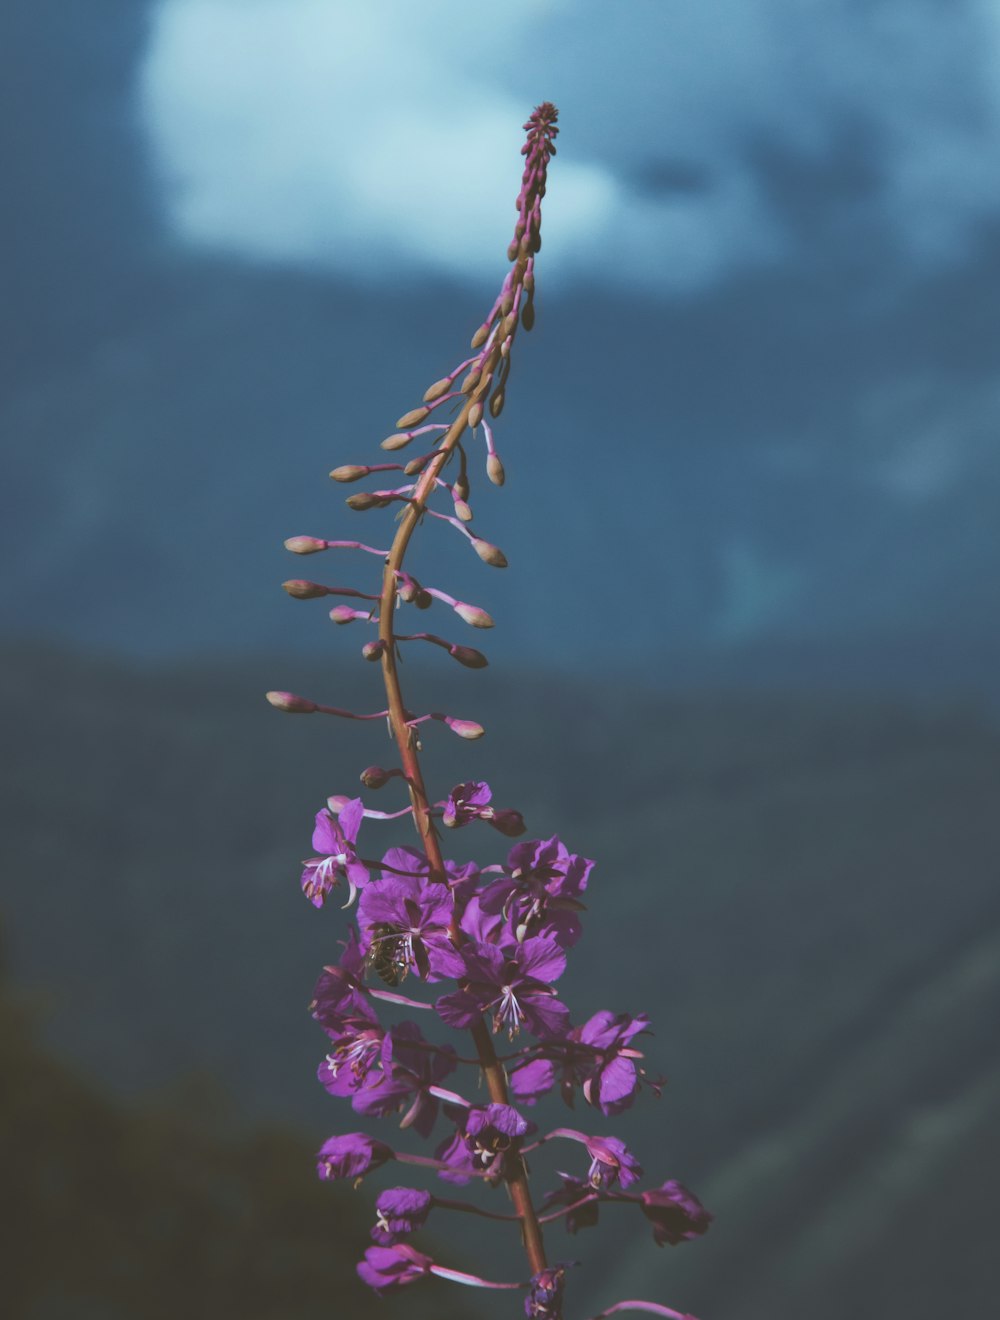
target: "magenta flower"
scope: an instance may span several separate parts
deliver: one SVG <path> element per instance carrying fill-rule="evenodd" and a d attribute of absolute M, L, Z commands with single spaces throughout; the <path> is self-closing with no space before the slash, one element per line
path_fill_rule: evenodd
<path fill-rule="evenodd" d="M 565 1266 L 547 1268 L 533 1276 L 530 1282 L 529 1293 L 525 1300 L 525 1315 L 531 1320 L 561 1320 L 565 1275 Z"/>
<path fill-rule="evenodd" d="M 367 1016 L 359 1015 L 353 1020 L 345 1021 L 336 1033 L 327 1029 L 335 1047 L 320 1064 L 317 1073 L 319 1081 L 332 1096 L 347 1097 L 375 1084 L 380 1074 L 379 1069 L 382 1061 L 385 1033 L 371 1009 L 364 1005 Z"/>
<path fill-rule="evenodd" d="M 313 1017 L 332 1035 L 340 1031 L 344 1023 L 364 1015 L 369 1011 L 363 983 L 365 956 L 353 928 L 349 933 L 339 965 L 326 966 L 317 981 L 310 1006 Z"/>
<path fill-rule="evenodd" d="M 359 1277 L 379 1294 L 393 1288 L 403 1286 L 424 1277 L 430 1273 L 434 1260 L 405 1243 L 397 1243 L 389 1246 L 374 1246 L 367 1249 L 363 1259 L 356 1267 Z"/>
<path fill-rule="evenodd" d="M 412 1233 L 424 1225 L 432 1206 L 432 1197 L 428 1192 L 418 1189 L 397 1187 L 382 1192 L 376 1200 L 377 1221 L 371 1231 L 372 1238 L 381 1245 L 386 1246 L 393 1244 L 397 1238 Z"/>
<path fill-rule="evenodd" d="M 366 884 L 369 878 L 368 868 L 358 859 L 355 843 L 364 814 L 363 805 L 360 798 L 347 802 L 336 819 L 326 808 L 317 813 L 312 840 L 313 847 L 319 855 L 304 862 L 301 883 L 306 896 L 317 908 L 321 908 L 326 898 L 342 877 L 346 879 L 349 889 L 348 905 L 353 901 L 358 888 Z"/>
<path fill-rule="evenodd" d="M 569 1033 L 569 1040 L 587 1049 L 570 1051 L 568 1071 L 574 1071 L 581 1082 L 585 1100 L 608 1116 L 620 1113 L 631 1105 L 640 1086 L 640 1075 L 633 1060 L 642 1057 L 641 1052 L 632 1048 L 630 1042 L 634 1037 L 647 1031 L 649 1019 L 644 1013 L 633 1017 L 627 1014 L 613 1015 L 604 1009 Z"/>
<path fill-rule="evenodd" d="M 430 1090 L 438 1085 L 456 1068 L 455 1053 L 451 1046 L 430 1046 L 415 1023 L 403 1022 L 386 1033 L 381 1054 L 381 1075 L 371 1086 L 354 1091 L 352 1106 L 359 1114 L 383 1116 L 405 1110 L 400 1127 L 411 1127 L 422 1136 L 429 1137 L 441 1104 Z"/>
<path fill-rule="evenodd" d="M 587 1181 L 592 1188 L 601 1191 L 620 1185 L 624 1189 L 639 1179 L 643 1172 L 642 1167 L 621 1140 L 612 1136 L 603 1137 L 584 1134 L 574 1129 L 560 1128 L 549 1134 L 580 1142 L 585 1145 L 591 1158 Z"/>
<path fill-rule="evenodd" d="M 508 874 L 486 886 L 482 893 L 482 905 L 485 912 L 501 913 L 510 923 L 516 938 L 521 939 L 528 935 L 546 935 L 564 947 L 572 947 L 583 933 L 578 914 L 583 907 L 580 896 L 586 888 L 594 862 L 569 852 L 557 837 L 546 840 L 536 840 L 516 845 L 508 855 Z"/>
<path fill-rule="evenodd" d="M 334 1180 L 348 1178 L 359 1180 L 367 1173 L 396 1157 L 391 1148 L 363 1133 L 352 1133 L 329 1138 L 323 1145 L 317 1155 L 317 1173 L 322 1180 Z"/>
<path fill-rule="evenodd" d="M 713 1218 L 700 1202 L 697 1197 L 679 1182 L 671 1180 L 664 1183 L 657 1189 L 642 1192 L 640 1196 L 643 1211 L 653 1225 L 654 1240 L 658 1246 L 668 1243 L 672 1245 L 701 1236 L 706 1232 Z"/>
<path fill-rule="evenodd" d="M 612 1136 L 604 1137 L 587 1136 L 583 1138 L 591 1158 L 588 1178 L 589 1184 L 598 1190 L 618 1186 L 625 1188 L 640 1179 L 644 1170 L 622 1141 Z"/>
<path fill-rule="evenodd" d="M 487 783 L 479 781 L 468 781 L 453 788 L 446 802 L 438 804 L 443 807 L 443 824 L 449 828 L 458 828 L 476 819 L 483 820 L 508 837 L 516 837 L 524 832 L 525 826 L 521 813 L 512 809 L 498 810 L 491 805 L 492 791 Z"/>
<path fill-rule="evenodd" d="M 507 1155 L 517 1140 L 535 1130 L 535 1125 L 522 1117 L 514 1107 L 503 1104 L 492 1103 L 483 1107 L 474 1107 L 459 1112 L 456 1133 L 438 1149 L 437 1158 L 450 1166 L 449 1171 L 439 1175 L 454 1181 L 465 1182 L 472 1173 L 480 1173 L 495 1181 L 502 1179 Z"/>
<path fill-rule="evenodd" d="M 380 941 L 392 941 L 393 956 L 399 965 L 413 971 L 424 980 L 430 981 L 461 976 L 464 970 L 464 960 L 451 942 L 450 929 L 454 914 L 454 901 L 448 885 L 433 882 L 416 875 L 396 876 L 374 881 L 367 885 L 359 901 L 358 918 L 362 931 L 362 946 L 367 953 Z"/>
<path fill-rule="evenodd" d="M 465 965 L 464 989 L 437 999 L 435 1008 L 444 1021 L 455 1027 L 469 1027 L 485 1012 L 491 1012 L 493 1033 L 506 1030 L 512 1040 L 523 1025 L 534 1035 L 544 1039 L 565 1031 L 569 1024 L 568 1010 L 555 996 L 551 984 L 565 969 L 566 956 L 553 939 L 531 938 L 506 950 L 484 942 L 462 948 Z"/>
<path fill-rule="evenodd" d="M 492 791 L 487 783 L 470 781 L 460 784 L 453 788 L 443 807 L 443 824 L 449 828 L 458 828 L 483 815 L 484 810 L 488 809 L 492 798 Z"/>

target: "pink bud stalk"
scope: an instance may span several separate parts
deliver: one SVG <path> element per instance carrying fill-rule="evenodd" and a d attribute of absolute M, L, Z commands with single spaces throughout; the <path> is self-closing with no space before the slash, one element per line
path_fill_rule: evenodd
<path fill-rule="evenodd" d="M 389 554 L 387 550 L 378 549 L 357 541 L 341 540 L 324 540 L 308 536 L 295 536 L 284 541 L 284 548 L 295 554 L 312 554 L 328 549 L 342 548 L 349 549 L 357 549 L 384 559 Z"/>

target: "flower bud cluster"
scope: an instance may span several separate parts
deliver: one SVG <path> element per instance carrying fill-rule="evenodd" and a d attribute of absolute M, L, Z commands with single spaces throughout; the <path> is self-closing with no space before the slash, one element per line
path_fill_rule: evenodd
<path fill-rule="evenodd" d="M 561 1219 L 571 1232 L 596 1224 L 601 1206 L 626 1204 L 649 1221 L 658 1246 L 703 1235 L 711 1218 L 694 1195 L 675 1180 L 639 1191 L 643 1168 L 621 1139 L 599 1131 L 556 1126 L 545 1133 L 523 1112 L 550 1098 L 591 1113 L 594 1127 L 630 1108 L 644 1088 L 658 1095 L 661 1081 L 646 1074 L 640 1044 L 650 1028 L 646 1014 L 603 1010 L 575 1023 L 557 985 L 581 937 L 584 903 L 594 864 L 553 837 L 516 842 L 500 862 L 458 864 L 443 857 L 439 832 L 483 824 L 508 839 L 520 839 L 527 829 L 520 810 L 494 807 L 489 784 L 469 779 L 434 803 L 424 787 L 417 726 L 436 720 L 470 741 L 483 735 L 480 724 L 439 711 L 417 716 L 404 705 L 397 664 L 402 643 L 427 642 L 469 669 L 488 665 L 484 653 L 428 631 L 395 631 L 398 611 L 444 605 L 472 628 L 493 627 L 489 613 L 419 581 L 402 566 L 410 537 L 425 514 L 457 528 L 485 564 L 506 567 L 504 552 L 466 527 L 474 518 L 464 437 L 482 431 L 488 480 L 502 486 L 505 476 L 491 425 L 504 408 L 516 332 L 534 325 L 535 259 L 541 247 L 541 205 L 557 130 L 555 107 L 545 102 L 529 118 L 510 269 L 489 314 L 472 338 L 472 354 L 425 390 L 421 404 L 402 415 L 382 448 L 400 450 L 421 434 L 433 438 L 431 449 L 402 468 L 412 485 L 354 493 L 346 502 L 354 510 L 401 508 L 391 549 L 297 535 L 285 544 L 296 555 L 350 547 L 385 559 L 381 592 L 290 579 L 283 587 L 295 600 L 342 596 L 371 603 L 366 609 L 338 603 L 329 612 L 334 623 L 374 623 L 379 635 L 363 643 L 362 656 L 382 667 L 387 709 L 360 715 L 282 691 L 267 694 L 272 705 L 289 713 L 323 713 L 351 719 L 387 720 L 399 754 L 399 766 L 370 765 L 359 773 L 365 790 L 388 790 L 399 779 L 409 798 L 398 810 L 374 810 L 358 796 L 332 795 L 315 816 L 311 856 L 302 863 L 301 890 L 316 909 L 336 895 L 346 910 L 341 956 L 318 977 L 310 1009 L 328 1042 L 317 1072 L 320 1084 L 365 1120 L 393 1118 L 432 1145 L 420 1156 L 355 1130 L 329 1137 L 316 1157 L 319 1178 L 359 1183 L 368 1175 L 405 1163 L 435 1179 L 433 1187 L 389 1186 L 379 1193 L 369 1247 L 357 1271 L 379 1293 L 429 1278 L 525 1292 L 524 1314 L 544 1320 L 561 1318 L 566 1267 L 546 1262 L 541 1225 Z M 409 1243 L 434 1211 L 475 1213 L 520 1227 L 530 1269 L 527 1281 L 492 1282 L 436 1261 Z M 524 1155 L 551 1142 L 567 1143 L 566 1168 L 539 1204 L 532 1197 Z M 359 840 L 367 820 L 382 821 L 411 815 L 420 846 L 393 847 L 370 856 Z M 509 1192 L 494 1213 L 455 1199 L 454 1188 L 474 1181 Z M 353 483 L 400 466 L 348 463 L 330 472 L 336 482 Z M 443 494 L 451 512 L 430 507 Z"/>

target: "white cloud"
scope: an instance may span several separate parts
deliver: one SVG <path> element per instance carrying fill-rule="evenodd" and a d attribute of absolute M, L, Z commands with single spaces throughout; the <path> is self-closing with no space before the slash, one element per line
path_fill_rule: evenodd
<path fill-rule="evenodd" d="M 958 250 L 979 218 L 1000 208 L 1000 10 L 986 0 L 937 7 L 926 0 L 874 0 L 863 11 L 848 0 L 631 0 L 627 7 L 590 0 L 510 0 L 487 21 L 481 9 L 447 0 L 364 0 L 160 0 L 141 81 L 143 118 L 160 167 L 169 219 L 183 240 L 264 260 L 324 264 L 363 279 L 393 279 L 406 272 L 437 271 L 476 279 L 496 276 L 511 232 L 523 117 L 543 96 L 560 104 L 565 126 L 544 215 L 547 279 L 621 279 L 659 289 L 695 289 L 737 265 L 779 260 L 792 241 L 769 203 L 746 149 L 750 135 L 821 156 L 847 117 L 865 123 L 884 164 L 884 184 L 873 205 L 912 253 L 937 260 Z M 646 165 L 675 161 L 695 163 L 706 172 L 704 189 L 656 193 L 639 182 Z"/>

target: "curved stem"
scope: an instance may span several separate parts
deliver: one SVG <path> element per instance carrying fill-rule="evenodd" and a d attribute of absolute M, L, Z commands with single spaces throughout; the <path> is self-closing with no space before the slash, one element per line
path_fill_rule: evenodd
<path fill-rule="evenodd" d="M 446 884 L 443 858 L 417 753 L 416 734 L 410 726 L 400 684 L 393 627 L 398 573 L 402 570 L 407 548 L 439 475 L 469 425 L 469 414 L 481 395 L 478 388 L 472 391 L 441 441 L 439 449 L 418 480 L 404 510 L 385 565 L 379 608 L 379 638 L 385 643 L 381 659 L 388 704 L 390 726 L 400 754 L 402 768 L 409 787 L 415 825 L 430 864 L 431 879 Z M 512 1151 L 511 1168 L 507 1181 L 514 1206 L 521 1223 L 524 1244 L 532 1275 L 547 1267 L 541 1229 L 530 1193 L 526 1168 L 520 1154 Z M 485 1023 L 481 1020 L 470 1030 L 493 1103 L 509 1104 L 505 1074 Z M 492 373 L 501 356 L 497 342 L 484 359 L 482 376 Z M 521 282 L 527 257 L 520 256 L 515 266 L 512 283 Z M 451 933 L 456 944 L 462 939 L 456 923 Z"/>

